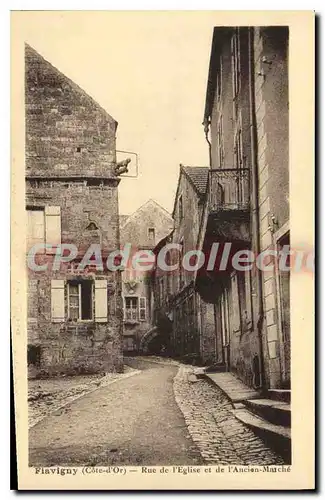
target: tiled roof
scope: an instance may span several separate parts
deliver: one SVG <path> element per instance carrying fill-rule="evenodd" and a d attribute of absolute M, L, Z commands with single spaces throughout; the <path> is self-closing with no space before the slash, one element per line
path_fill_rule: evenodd
<path fill-rule="evenodd" d="M 183 166 L 182 168 L 184 172 L 190 179 L 191 180 L 194 187 L 200 195 L 204 195 L 206 192 L 207 183 L 208 179 L 208 174 L 209 168 L 207 167 L 199 167 Z"/>

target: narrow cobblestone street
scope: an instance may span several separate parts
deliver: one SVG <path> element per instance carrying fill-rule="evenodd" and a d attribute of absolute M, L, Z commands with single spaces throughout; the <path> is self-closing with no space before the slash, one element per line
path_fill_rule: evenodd
<path fill-rule="evenodd" d="M 181 365 L 174 381 L 174 388 L 175 398 L 184 416 L 190 435 L 199 449 L 202 456 L 207 463 L 225 465 L 229 464 L 256 465 L 282 464 L 283 460 L 265 445 L 262 440 L 235 418 L 231 412 L 233 405 L 219 388 L 211 385 L 207 380 L 195 379 L 192 374 L 192 368 Z"/>
<path fill-rule="evenodd" d="M 283 463 L 282 459 L 275 454 L 258 438 L 231 414 L 232 405 L 222 391 L 205 380 L 193 378 L 192 367 L 181 365 L 169 360 L 134 358 L 127 358 L 126 363 L 142 372 L 131 377 L 123 379 L 105 387 L 101 387 L 71 403 L 61 410 L 50 415 L 30 429 L 30 455 L 29 460 L 31 466 L 77 465 L 142 465 L 173 464 L 200 465 L 205 463 L 216 464 L 247 464 L 266 465 Z"/>

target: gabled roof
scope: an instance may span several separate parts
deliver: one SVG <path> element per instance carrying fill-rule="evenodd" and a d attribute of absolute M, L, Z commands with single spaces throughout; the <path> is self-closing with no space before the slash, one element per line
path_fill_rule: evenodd
<path fill-rule="evenodd" d="M 178 196 L 180 184 L 181 179 L 183 174 L 185 176 L 193 187 L 199 198 L 203 197 L 205 195 L 207 187 L 209 167 L 187 166 L 180 164 L 180 168 L 177 187 L 175 196 L 174 205 L 172 215 L 174 218 Z"/>
<path fill-rule="evenodd" d="M 203 195 L 206 193 L 206 189 L 208 180 L 208 175 L 209 167 L 199 167 L 183 166 L 182 168 L 185 174 L 191 181 L 194 188 L 198 193 L 199 195 Z"/>
<path fill-rule="evenodd" d="M 123 220 L 120 219 L 120 226 L 121 228 L 125 226 L 131 221 L 132 221 L 135 216 L 141 211 L 148 208 L 152 207 L 156 207 L 168 217 L 171 221 L 173 220 L 171 214 L 163 207 L 154 200 L 150 198 L 134 212 L 130 215 L 126 216 L 122 216 Z"/>
<path fill-rule="evenodd" d="M 90 106 L 94 107 L 104 115 L 105 115 L 108 120 L 115 123 L 115 127 L 117 127 L 118 123 L 105 109 L 100 106 L 96 100 L 88 94 L 73 81 L 40 55 L 36 50 L 26 43 L 25 44 L 25 65 L 26 67 L 25 72 L 28 73 L 28 66 L 29 62 L 33 60 L 37 62 L 37 66 L 42 68 L 41 72 L 44 73 L 44 71 L 49 72 L 53 75 L 54 74 L 65 84 L 70 86 L 71 90 L 81 97 L 85 102 L 89 103 Z"/>

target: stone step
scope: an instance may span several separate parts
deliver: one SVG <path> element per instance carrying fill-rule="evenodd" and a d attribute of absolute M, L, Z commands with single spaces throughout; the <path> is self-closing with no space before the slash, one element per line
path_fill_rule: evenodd
<path fill-rule="evenodd" d="M 254 414 L 246 408 L 238 408 L 231 411 L 238 420 L 248 427 L 270 447 L 284 459 L 287 465 L 291 463 L 291 433 L 290 428 L 283 426 L 273 424 Z"/>
<path fill-rule="evenodd" d="M 282 401 L 277 401 L 269 399 L 255 399 L 253 400 L 246 400 L 245 403 L 246 407 L 253 413 L 261 417 L 269 422 L 273 424 L 282 426 L 286 427 L 290 427 L 291 423 L 291 409 L 290 404 Z"/>
<path fill-rule="evenodd" d="M 227 368 L 225 364 L 219 363 L 221 364 L 212 365 L 205 368 L 205 372 L 208 373 L 213 373 L 226 372 Z"/>
<path fill-rule="evenodd" d="M 283 389 L 269 389 L 268 391 L 268 395 L 270 399 L 278 401 L 283 401 L 289 403 L 291 402 L 291 390 Z"/>
<path fill-rule="evenodd" d="M 205 373 L 204 376 L 207 380 L 209 380 L 220 388 L 228 397 L 233 403 L 238 403 L 244 401 L 248 399 L 257 399 L 261 398 L 261 394 L 253 389 L 249 387 L 228 371 L 223 373 Z"/>

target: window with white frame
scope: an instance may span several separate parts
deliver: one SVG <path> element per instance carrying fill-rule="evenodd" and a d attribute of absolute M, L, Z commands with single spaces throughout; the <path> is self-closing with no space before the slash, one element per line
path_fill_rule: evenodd
<path fill-rule="evenodd" d="M 70 281 L 68 284 L 68 315 L 69 319 L 74 320 L 91 320 L 93 317 L 93 308 L 92 304 L 93 300 L 93 280 L 84 280 L 82 281 Z"/>
<path fill-rule="evenodd" d="M 146 297 L 130 296 L 124 296 L 124 317 L 125 321 L 135 321 L 133 322 L 142 321 L 146 321 L 147 317 Z"/>
<path fill-rule="evenodd" d="M 72 279 L 67 281 L 60 279 L 55 279 L 51 280 L 51 322 L 64 322 L 66 319 L 70 321 L 84 321 L 107 322 L 108 316 L 108 306 L 107 283 L 107 279 L 101 279 L 99 278 L 94 280 L 90 279 Z"/>
<path fill-rule="evenodd" d="M 130 296 L 126 297 L 125 296 L 124 302 L 125 300 L 125 307 L 124 314 L 125 320 L 130 321 L 138 321 L 138 297 Z"/>

